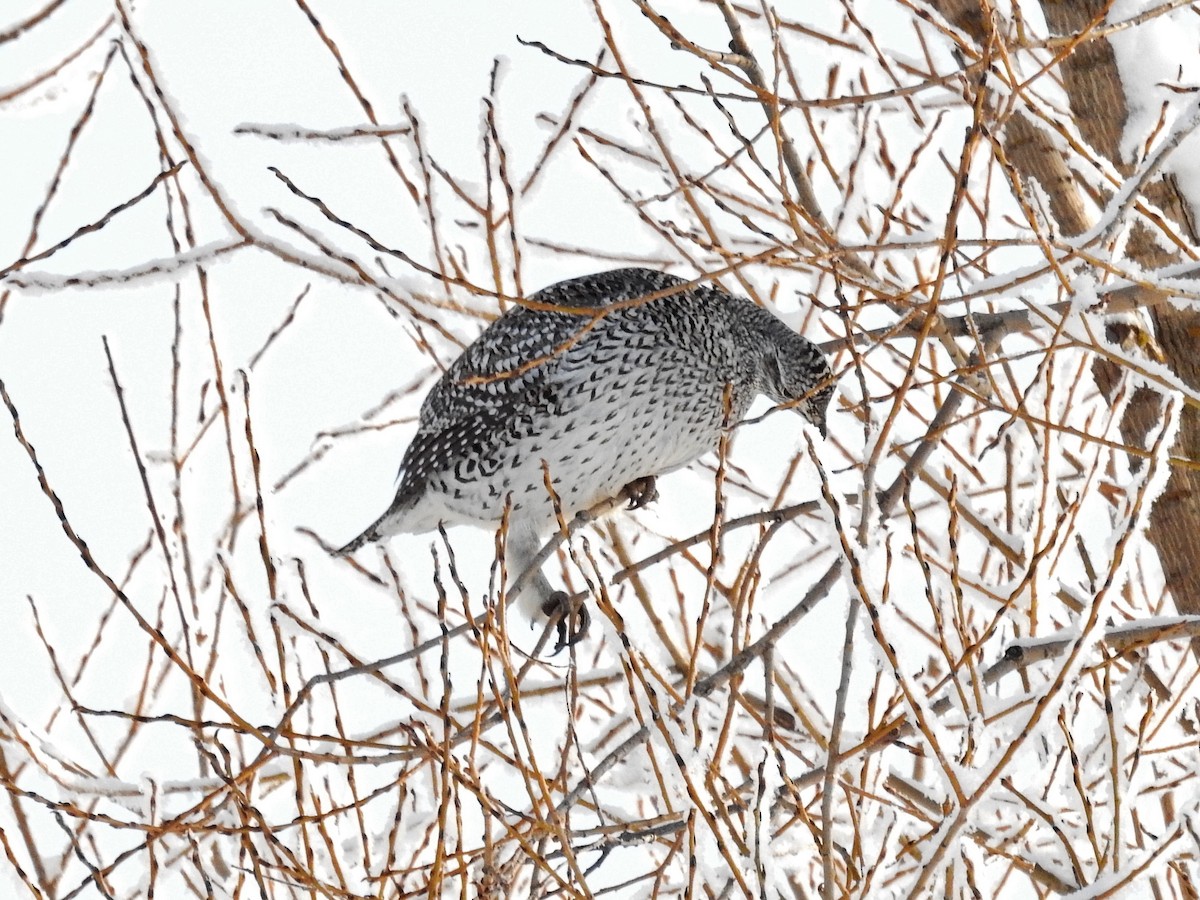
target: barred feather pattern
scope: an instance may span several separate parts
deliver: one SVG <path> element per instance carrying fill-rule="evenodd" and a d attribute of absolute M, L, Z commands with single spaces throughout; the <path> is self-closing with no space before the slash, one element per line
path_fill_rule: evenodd
<path fill-rule="evenodd" d="M 538 533 L 554 527 L 554 513 L 543 479 L 546 464 L 566 517 L 615 495 L 634 480 L 679 469 L 715 447 L 724 424 L 739 422 L 757 395 L 765 394 L 778 402 L 801 401 L 795 408 L 824 432 L 826 410 L 833 392 L 831 371 L 820 349 L 753 302 L 707 285 L 689 286 L 682 278 L 647 269 L 625 268 L 564 281 L 541 290 L 494 321 L 448 369 L 423 401 L 417 432 L 403 457 L 398 492 L 388 510 L 342 552 L 396 533 L 420 533 L 442 525 L 498 523 L 511 495 L 511 516 Z M 730 409 L 725 408 L 726 385 L 730 390 Z"/>

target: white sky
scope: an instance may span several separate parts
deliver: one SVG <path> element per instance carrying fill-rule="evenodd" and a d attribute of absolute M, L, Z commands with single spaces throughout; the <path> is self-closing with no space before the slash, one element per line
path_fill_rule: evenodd
<path fill-rule="evenodd" d="M 228 386 L 306 288 L 296 319 L 251 374 L 252 418 L 266 484 L 274 483 L 318 446 L 330 450 L 283 490 L 265 497 L 268 531 L 285 593 L 300 608 L 293 558 L 303 558 L 324 625 L 364 659 L 391 654 L 408 645 L 392 594 L 351 575 L 296 529 L 308 527 L 335 546 L 354 535 L 386 506 L 418 402 L 436 372 L 404 313 L 392 314 L 369 291 L 336 283 L 255 250 L 242 250 L 209 267 L 214 328 Z M 255 230 L 311 255 L 314 251 L 265 212 L 277 207 L 370 266 L 375 254 L 291 194 L 267 168 L 273 166 L 379 240 L 434 266 L 427 226 L 375 141 L 283 142 L 233 132 L 242 124 L 328 129 L 364 125 L 364 117 L 317 36 L 294 2 L 170 2 L 138 2 L 132 19 L 192 143 L 238 215 Z M 184 285 L 181 439 L 187 445 L 216 404 L 195 276 L 188 273 L 105 288 L 15 290 L 0 321 L 0 373 L 72 523 L 105 569 L 119 580 L 151 524 L 106 365 L 101 336 L 107 335 L 160 511 L 170 521 L 169 432 L 173 290 Z M 557 1 L 324 4 L 314 7 L 383 124 L 406 125 L 404 99 L 419 118 L 425 151 L 477 197 L 483 197 L 482 116 L 493 60 L 501 58 L 497 119 L 515 182 L 523 182 L 554 125 L 585 76 L 516 39 L 538 40 L 573 58 L 594 59 L 604 39 L 591 3 Z M 20 445 L 0 434 L 0 701 L 35 731 L 61 695 L 25 598 L 34 598 L 49 640 L 64 660 L 77 660 L 94 638 L 107 594 L 66 540 Z M 597 172 L 570 146 L 560 149 L 517 211 L 524 290 L 618 264 L 604 254 L 659 260 L 690 276 L 695 269 L 643 225 Z M 145 107 L 118 60 L 110 71 L 34 249 L 47 247 L 144 189 L 161 169 Z M 48 84 L 0 106 L 0 268 L 21 256 L 31 220 L 110 45 L 103 39 Z M 30 270 L 57 275 L 135 267 L 171 256 L 162 191 Z M 730 516 L 762 509 L 804 439 L 798 418 L 773 416 L 736 437 Z M 112 11 L 103 0 L 72 0 L 29 36 L 0 46 L 0 96 L 87 39 Z M 659 483 L 662 499 L 624 528 L 640 556 L 708 526 L 713 512 L 712 473 L 696 465 Z M 218 420 L 198 446 L 183 477 L 189 529 L 201 566 L 231 510 L 224 440 Z M 146 642 L 119 610 L 80 700 L 96 707 L 123 707 L 139 688 Z M 673 51 L 629 3 L 602 4 L 636 74 L 658 82 L 696 84 L 700 69 L 688 55 Z M 840 593 L 795 631 L 788 652 L 827 711 L 836 685 L 845 597 Z M 1135 62 L 1173 37 L 1169 55 L 1189 64 L 1198 43 L 1195 16 L 1175 15 L 1118 48 L 1146 109 L 1157 108 L 1172 66 Z M 813 570 L 790 568 L 831 534 L 823 523 L 807 531 L 795 527 L 764 558 L 772 599 L 789 606 L 808 588 Z M 470 210 L 442 183 L 433 190 L 442 238 L 480 284 L 489 284 L 486 248 Z M 589 96 L 578 119 L 594 131 L 641 147 L 648 140 L 625 85 L 604 82 Z M 852 496 L 862 487 L 845 454 L 862 452 L 862 431 L 849 414 L 834 411 L 835 438 L 821 451 L 839 496 Z M 891 1 L 852 4 L 894 58 L 920 60 L 921 47 Z M 682 1 L 654 5 L 697 42 L 720 50 L 728 40 L 712 6 Z M 139 741 L 122 775 L 194 776 L 195 757 Z M 749 275 L 763 296 L 776 289 L 781 313 L 800 323 L 813 282 L 802 272 L 764 273 Z M 459 528 L 451 536 L 475 600 L 487 590 L 491 535 Z M 412 596 L 429 601 L 429 536 L 399 537 L 391 544 Z M 254 614 L 266 618 L 267 598 L 250 527 L 229 559 Z M 220 675 L 245 712 L 269 718 L 274 711 L 253 667 L 230 664 Z M 362 684 L 345 711 L 353 731 L 401 716 L 393 698 Z M 862 174 L 859 194 L 844 198 L 818 168 L 816 186 L 831 213 L 875 215 L 874 174 Z M 189 170 L 184 172 L 199 244 L 226 240 L 231 234 Z M 794 38 L 802 84 L 815 95 L 824 91 L 830 50 L 815 41 Z M 397 425 L 327 442 L 320 434 L 355 424 L 390 392 L 406 384 L 415 390 L 380 417 Z M 911 188 L 937 213 L 954 186 L 940 163 L 920 166 Z M 899 160 L 922 138 L 898 103 L 877 113 Z M 679 115 L 658 104 L 673 150 L 698 172 L 717 161 L 708 147 L 683 143 Z M 141 568 L 129 591 L 149 617 L 164 599 L 161 560 Z M 613 154 L 600 158 L 647 197 L 666 188 L 654 169 Z M 856 150 L 838 114 L 818 112 L 838 171 L 845 175 Z M 440 292 L 434 281 L 393 259 L 387 265 L 399 294 Z M 806 22 L 837 31 L 843 8 L 830 4 L 802 4 Z M 805 461 L 784 502 L 816 497 L 815 470 Z M 445 314 L 447 328 L 468 342 L 483 325 L 473 315 Z M 0 32 L 40 6 L 12 0 L 0 10 Z M 745 132 L 758 130 L 762 110 L 749 103 L 732 110 Z M 952 109 L 939 126 L 946 141 L 962 139 L 962 109 Z M 941 71 L 958 65 L 944 44 L 931 41 L 928 50 Z M 391 141 L 408 175 L 418 171 L 409 140 Z M 230 660 L 252 657 L 229 624 Z M 243 489 L 250 483 L 244 439 L 235 448 Z M 587 249 L 576 256 L 541 249 L 539 239 Z M 428 334 L 442 363 L 456 353 L 449 341 Z M 891 86 L 883 73 L 866 65 L 872 90 Z M 869 655 L 859 680 L 865 688 L 881 658 Z M 233 404 L 235 436 L 243 427 L 240 386 Z M 726 141 L 721 118 L 709 110 L 704 122 Z M 185 701 L 177 687 L 162 697 L 161 710 Z M 893 442 L 924 434 L 915 418 Z M 749 535 L 732 536 L 726 552 L 736 557 Z M 163 612 L 169 633 L 177 631 L 172 599 Z M 459 295 L 470 309 L 489 311 L 484 300 Z M 842 395 L 856 399 L 859 387 L 848 377 Z M 98 722 L 99 732 L 117 734 L 124 725 Z M 941 473 L 956 466 L 954 458 L 938 457 Z M 895 473 L 899 458 L 890 455 L 882 471 Z M 70 730 L 53 740 L 83 742 Z M 1026 262 L 1017 249 L 1009 273 Z M 935 510 L 932 531 L 947 527 Z M 979 447 L 956 445 L 969 459 Z M 847 93 L 858 73 L 844 72 Z M 215 582 L 200 593 L 212 603 Z"/>

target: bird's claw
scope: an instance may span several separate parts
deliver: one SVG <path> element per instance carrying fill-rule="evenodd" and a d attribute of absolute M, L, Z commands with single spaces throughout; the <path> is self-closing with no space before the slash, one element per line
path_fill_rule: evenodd
<path fill-rule="evenodd" d="M 652 475 L 639 478 L 626 485 L 622 491 L 622 496 L 628 500 L 628 511 L 642 508 L 657 500 L 659 496 L 656 486 L 656 477 Z"/>
<path fill-rule="evenodd" d="M 555 623 L 557 635 L 553 655 L 557 655 L 566 647 L 573 646 L 584 637 L 590 625 L 591 615 L 582 599 L 576 600 L 564 591 L 556 591 L 542 604 L 541 611 Z"/>

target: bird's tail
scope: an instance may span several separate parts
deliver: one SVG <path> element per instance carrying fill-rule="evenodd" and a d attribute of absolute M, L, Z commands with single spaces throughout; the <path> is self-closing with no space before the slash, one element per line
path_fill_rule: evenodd
<path fill-rule="evenodd" d="M 416 496 L 397 496 L 388 509 L 365 530 L 352 540 L 334 552 L 335 556 L 347 556 L 366 545 L 408 530 L 399 526 L 404 513 L 415 504 Z"/>
<path fill-rule="evenodd" d="M 379 540 L 382 536 L 377 529 L 378 521 L 365 531 L 343 546 L 334 551 L 334 555 L 340 557 L 349 555 L 356 551 L 367 544 Z"/>

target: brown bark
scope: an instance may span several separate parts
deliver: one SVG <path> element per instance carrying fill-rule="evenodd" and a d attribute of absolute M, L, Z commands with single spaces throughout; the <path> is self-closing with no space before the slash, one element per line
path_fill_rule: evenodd
<path fill-rule="evenodd" d="M 1120 159 L 1119 147 L 1128 110 L 1111 43 L 1106 39 L 1085 39 L 1076 44 L 1058 65 L 1075 122 L 1086 141 L 1128 178 L 1134 167 Z M 1180 612 L 1200 614 L 1200 471 L 1178 466 L 1172 468 L 1167 490 L 1152 510 L 1147 536 L 1158 552 L 1168 587 Z M 1082 189 L 1050 140 L 1028 116 L 1017 110 L 1003 127 L 1005 153 L 1022 176 L 1034 178 L 1050 198 L 1050 213 L 1061 233 L 1068 236 L 1082 233 L 1090 224 Z M 1200 355 L 1195 352 L 1195 337 L 1200 334 L 1200 313 L 1173 308 L 1160 302 L 1146 311 L 1154 327 L 1153 337 L 1126 323 L 1113 324 L 1108 328 L 1109 338 L 1163 361 L 1190 387 L 1200 387 Z M 1043 0 L 1042 8 L 1051 33 L 1057 36 L 1083 35 L 1103 19 L 1111 3 L 1104 0 Z M 1162 404 L 1158 393 L 1143 388 L 1136 393 L 1121 423 L 1122 438 L 1131 445 L 1145 448 L 1147 436 L 1161 424 Z M 1158 178 L 1143 191 L 1148 201 L 1161 208 L 1190 241 L 1197 242 L 1190 209 L 1171 178 Z M 947 20 L 982 45 L 988 40 L 987 21 L 979 0 L 932 0 L 932 4 Z M 1150 270 L 1179 260 L 1178 256 L 1164 251 L 1143 226 L 1137 225 L 1130 237 L 1126 251 L 1133 261 Z M 1200 411 L 1186 405 L 1173 456 L 1200 460 Z M 1092 370 L 1100 389 L 1111 398 L 1120 383 L 1121 370 L 1110 362 L 1098 361 Z"/>

